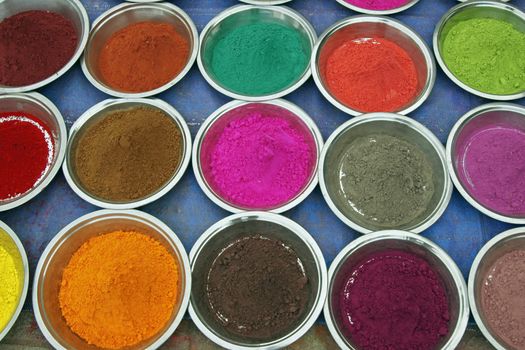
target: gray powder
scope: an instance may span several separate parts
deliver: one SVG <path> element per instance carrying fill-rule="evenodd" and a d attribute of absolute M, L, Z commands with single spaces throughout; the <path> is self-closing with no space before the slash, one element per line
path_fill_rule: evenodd
<path fill-rule="evenodd" d="M 347 148 L 340 159 L 339 168 L 340 189 L 352 210 L 365 221 L 375 226 L 393 228 L 410 223 L 425 211 L 434 193 L 432 165 L 426 155 L 414 145 L 395 137 L 377 134 L 355 139 Z"/>

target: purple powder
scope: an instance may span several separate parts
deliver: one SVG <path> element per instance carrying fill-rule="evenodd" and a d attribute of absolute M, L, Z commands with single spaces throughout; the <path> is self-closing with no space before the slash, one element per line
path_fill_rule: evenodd
<path fill-rule="evenodd" d="M 459 177 L 473 197 L 486 207 L 505 215 L 514 216 L 525 216 L 525 132 L 512 127 L 498 126 L 493 125 L 473 133 L 458 150 Z"/>
<path fill-rule="evenodd" d="M 346 2 L 361 8 L 371 10 L 389 10 L 397 8 L 407 4 L 411 0 L 345 0 Z"/>

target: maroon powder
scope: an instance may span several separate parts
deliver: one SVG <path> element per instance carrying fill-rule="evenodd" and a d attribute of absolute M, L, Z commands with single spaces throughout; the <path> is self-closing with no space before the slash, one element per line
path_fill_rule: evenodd
<path fill-rule="evenodd" d="M 8 86 L 26 86 L 48 78 L 65 66 L 75 53 L 78 41 L 78 37 L 73 22 L 59 14 L 46 11 L 34 10 L 19 13 L 3 20 L 0 24 L 0 84 Z"/>
<path fill-rule="evenodd" d="M 388 250 L 367 256 L 352 268 L 347 270 L 338 299 L 341 312 L 340 324 L 347 337 L 358 349 L 375 350 L 393 349 L 398 350 L 428 350 L 435 349 L 441 338 L 447 335 L 449 330 L 449 312 L 448 301 L 443 284 L 439 276 L 424 259 L 410 253 L 394 250 Z"/>

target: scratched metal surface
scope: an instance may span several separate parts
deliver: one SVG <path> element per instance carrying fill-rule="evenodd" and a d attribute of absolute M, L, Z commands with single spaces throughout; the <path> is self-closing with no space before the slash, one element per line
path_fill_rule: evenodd
<path fill-rule="evenodd" d="M 36 198 L 19 208 L 0 214 L 0 219 L 12 227 L 22 240 L 29 256 L 30 268 L 32 273 L 43 250 L 52 237 L 69 222 L 98 208 L 83 201 L 73 193 L 60 173 L 48 188 Z M 491 219 L 475 210 L 455 190 L 451 203 L 442 218 L 423 235 L 435 241 L 451 255 L 466 276 L 475 255 L 482 245 L 492 237 L 511 226 Z M 215 222 L 229 214 L 209 201 L 199 188 L 190 167 L 177 187 L 155 203 L 141 208 L 167 223 L 180 237 L 188 251 L 202 232 Z M 317 188 L 302 204 L 285 214 L 302 225 L 314 236 L 321 248 L 328 265 L 343 247 L 359 235 L 341 223 L 329 209 Z M 428 101 L 410 116 L 426 125 L 444 142 L 455 121 L 468 110 L 487 101 L 462 91 L 439 71 L 435 87 Z M 175 106 L 186 119 L 194 136 L 203 120 L 217 108 L 230 100 L 211 88 L 202 77 L 195 65 L 187 77 L 173 88 L 158 96 Z M 86 110 L 96 103 L 109 97 L 96 89 L 85 79 L 78 63 L 65 76 L 40 91 L 54 102 L 62 112 L 68 127 Z M 304 108 L 316 121 L 326 139 L 332 131 L 350 117 L 330 105 L 320 94 L 311 79 L 304 86 L 286 98 Z M 434 27 L 440 17 L 457 1 L 449 0 L 424 0 L 406 12 L 394 16 L 416 29 L 430 46 Z M 357 14 L 337 4 L 335 0 L 294 0 L 289 4 L 310 20 L 319 34 L 336 21 Z M 225 8 L 240 3 L 233 0 L 173 0 L 192 17 L 200 32 L 210 19 Z M 92 21 L 104 11 L 121 2 L 116 0 L 82 0 Z M 523 9 L 525 0 L 516 0 L 512 2 Z M 29 297 L 25 308 L 31 307 Z"/>

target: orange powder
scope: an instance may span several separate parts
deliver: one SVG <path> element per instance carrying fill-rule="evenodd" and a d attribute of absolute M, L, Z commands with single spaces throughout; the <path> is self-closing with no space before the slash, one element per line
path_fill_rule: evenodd
<path fill-rule="evenodd" d="M 141 233 L 117 231 L 91 238 L 75 252 L 63 273 L 59 296 L 59 300 L 62 314 L 71 330 L 90 344 L 103 348 L 117 349 L 136 344 L 157 334 L 169 321 L 180 294 L 179 277 L 179 266 L 175 259 L 164 246 L 154 239 Z"/>

